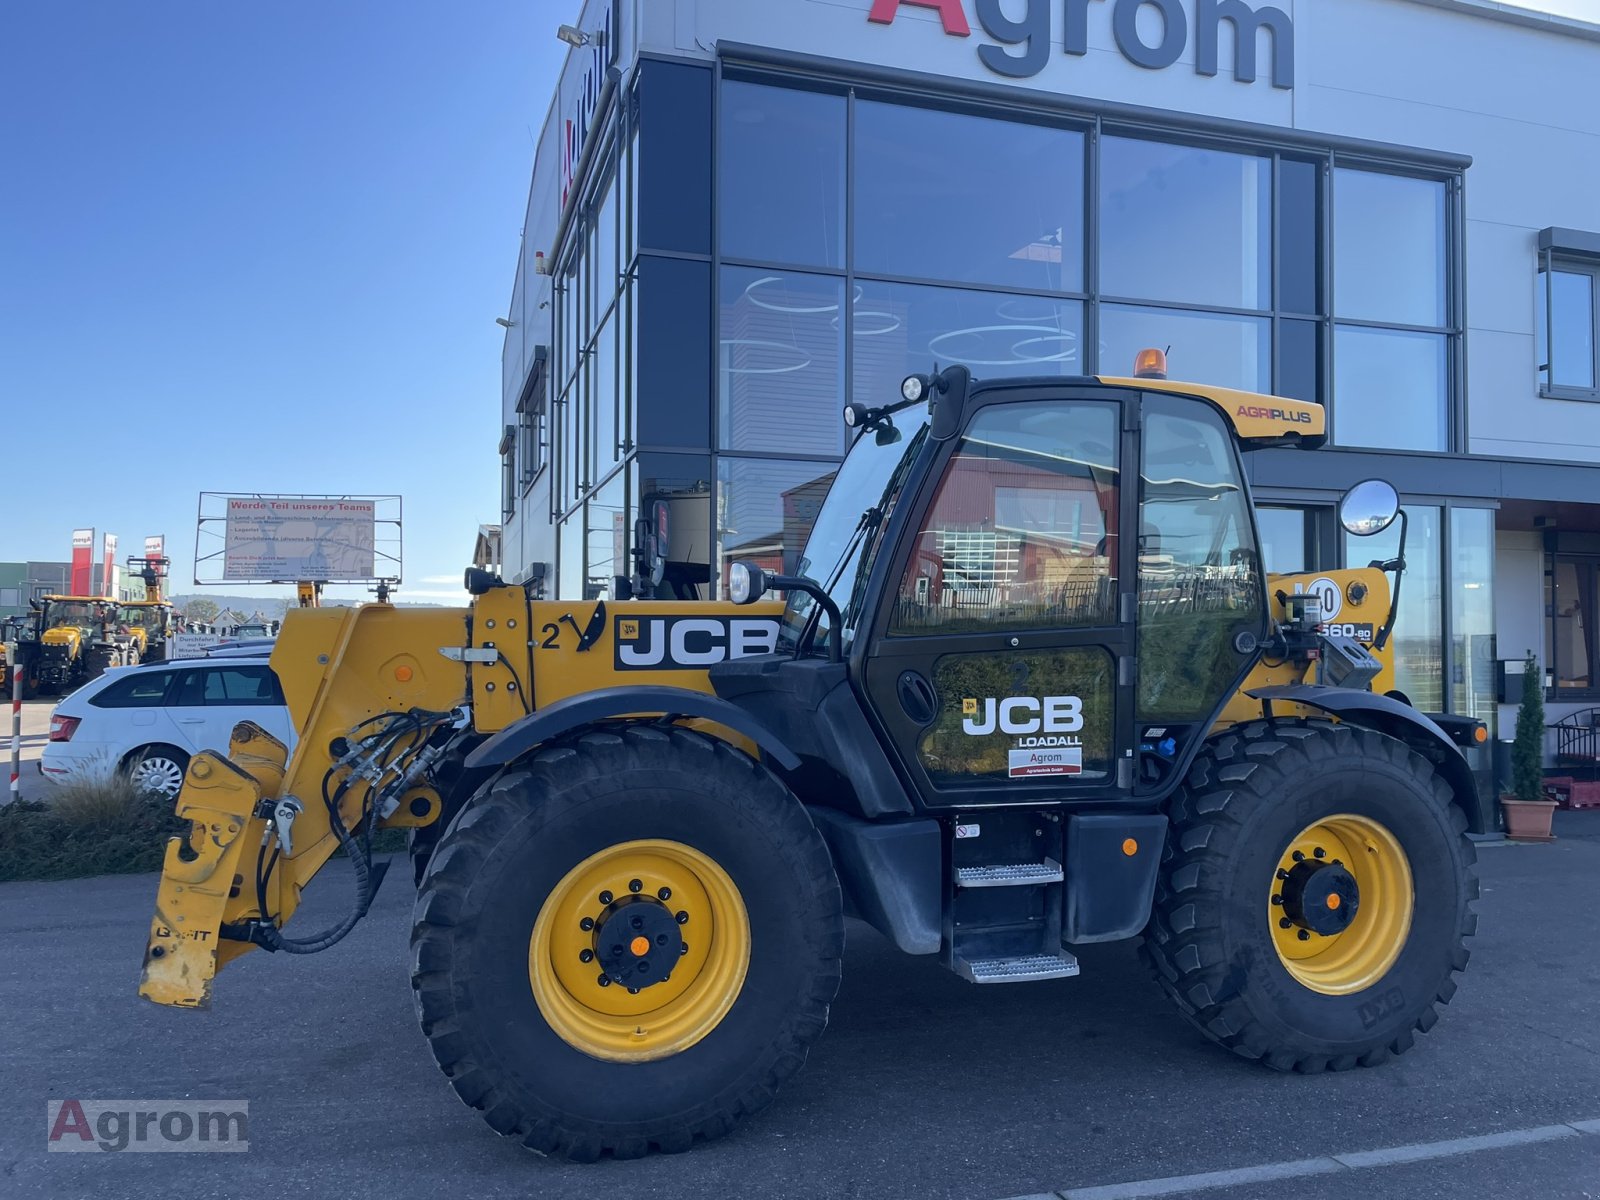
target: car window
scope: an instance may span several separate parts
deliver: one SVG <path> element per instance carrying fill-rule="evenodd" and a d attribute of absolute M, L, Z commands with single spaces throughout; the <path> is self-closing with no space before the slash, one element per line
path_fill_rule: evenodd
<path fill-rule="evenodd" d="M 109 685 L 88 700 L 91 705 L 104 708 L 131 708 L 157 706 L 163 703 L 173 673 L 166 671 L 156 671 L 135 674 L 121 679 Z"/>
<path fill-rule="evenodd" d="M 204 677 L 203 690 L 203 702 L 208 705 L 271 705 L 281 703 L 274 678 L 269 668 L 262 666 L 239 666 L 222 668 L 210 668 L 198 673 Z"/>
<path fill-rule="evenodd" d="M 174 706 L 194 707 L 204 704 L 204 683 L 203 672 L 195 669 L 182 672 L 180 679 L 173 687 L 169 703 Z"/>

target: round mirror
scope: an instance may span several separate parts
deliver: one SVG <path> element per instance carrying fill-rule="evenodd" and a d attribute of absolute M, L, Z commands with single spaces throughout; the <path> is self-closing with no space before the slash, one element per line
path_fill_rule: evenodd
<path fill-rule="evenodd" d="M 1399 497 L 1393 485 L 1382 479 L 1368 479 L 1353 486 L 1346 492 L 1339 505 L 1339 519 L 1343 528 L 1354 536 L 1371 536 L 1382 532 L 1392 524 L 1399 514 Z"/>

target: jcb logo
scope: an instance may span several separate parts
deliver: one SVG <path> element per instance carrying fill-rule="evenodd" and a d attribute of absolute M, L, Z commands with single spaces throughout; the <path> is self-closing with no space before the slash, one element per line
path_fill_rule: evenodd
<path fill-rule="evenodd" d="M 1041 733 L 1076 733 L 1083 729 L 1082 700 L 1075 696 L 1048 696 L 1041 698 L 1028 697 L 988 698 L 981 700 L 969 698 L 963 700 L 963 730 L 967 735 L 982 736 L 998 731 L 1010 735 L 1023 735 Z"/>
<path fill-rule="evenodd" d="M 775 652 L 780 623 L 774 618 L 687 617 L 618 618 L 615 627 L 615 668 L 619 670 L 663 670 L 703 668 L 732 658 Z"/>

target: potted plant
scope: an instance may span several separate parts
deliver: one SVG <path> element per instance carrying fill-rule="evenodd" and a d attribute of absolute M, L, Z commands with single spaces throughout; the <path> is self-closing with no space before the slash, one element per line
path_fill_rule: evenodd
<path fill-rule="evenodd" d="M 1556 801 L 1545 799 L 1543 792 L 1543 765 L 1545 730 L 1542 677 L 1538 663 L 1530 649 L 1525 659 L 1521 697 L 1512 749 L 1513 783 L 1512 795 L 1501 797 L 1508 839 L 1524 841 L 1552 841 L 1551 827 Z"/>

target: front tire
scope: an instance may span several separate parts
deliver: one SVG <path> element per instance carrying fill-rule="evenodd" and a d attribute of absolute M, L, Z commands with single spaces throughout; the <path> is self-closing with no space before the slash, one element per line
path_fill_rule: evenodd
<path fill-rule="evenodd" d="M 1463 940 L 1475 931 L 1476 859 L 1464 815 L 1428 762 L 1401 742 L 1374 732 L 1324 721 L 1258 722 L 1227 732 L 1201 753 L 1177 798 L 1143 955 L 1183 1016 L 1218 1044 L 1277 1069 L 1311 1073 L 1379 1063 L 1412 1047 L 1416 1033 L 1431 1030 L 1470 957 Z"/>
<path fill-rule="evenodd" d="M 548 748 L 487 784 L 451 825 L 429 862 L 414 912 L 413 987 L 418 1015 L 433 1052 L 458 1094 L 497 1130 L 538 1151 L 581 1161 L 687 1149 L 696 1137 L 713 1138 L 768 1104 L 823 1030 L 840 977 L 843 931 L 840 891 L 825 844 L 803 808 L 777 780 L 747 756 L 717 740 L 681 729 L 634 725 L 592 732 Z"/>

